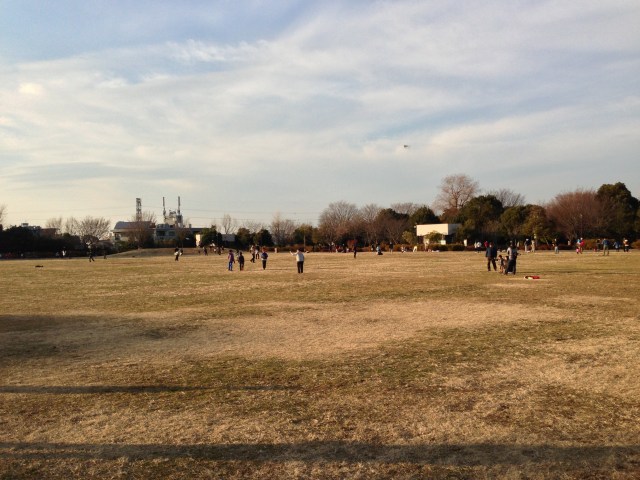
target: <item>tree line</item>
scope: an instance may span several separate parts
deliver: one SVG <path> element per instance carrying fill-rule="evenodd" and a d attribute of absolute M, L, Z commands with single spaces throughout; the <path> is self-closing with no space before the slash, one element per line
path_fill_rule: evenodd
<path fill-rule="evenodd" d="M 461 225 L 455 235 L 454 242 L 491 240 L 498 243 L 513 239 L 535 238 L 539 243 L 572 242 L 579 238 L 638 239 L 640 232 L 640 203 L 622 182 L 601 185 L 598 189 L 582 189 L 561 193 L 543 205 L 525 203 L 524 196 L 508 189 L 483 192 L 477 182 L 467 175 L 457 174 L 442 178 L 437 196 L 432 206 L 412 202 L 398 203 L 385 207 L 372 203 L 360 207 L 344 200 L 331 203 L 321 212 L 317 225 L 300 223 L 276 213 L 269 224 L 246 220 L 242 225 L 226 213 L 219 224 L 201 230 L 201 244 L 222 243 L 222 233 L 235 235 L 237 246 L 338 245 L 417 244 L 417 240 L 415 226 L 421 224 L 453 223 Z M 48 220 L 45 228 L 54 229 L 60 237 L 78 237 L 83 244 L 109 238 L 110 222 L 105 218 L 88 216 L 82 219 L 69 218 L 65 220 L 61 217 Z M 21 226 L 2 230 L 1 224 L 7 208 L 0 204 L 0 250 L 6 251 L 27 240 L 27 232 L 15 230 Z M 131 246 L 153 246 L 149 231 L 150 225 L 155 223 L 155 214 L 144 212 L 143 219 L 132 218 L 132 224 L 138 225 Z M 189 229 L 182 227 L 175 241 L 184 246 L 195 246 L 195 240 Z"/>
<path fill-rule="evenodd" d="M 277 213 L 269 225 L 255 224 L 242 226 L 236 230 L 239 245 L 294 245 L 310 244 L 339 245 L 416 244 L 419 240 L 416 236 L 416 224 L 453 223 L 460 225 L 454 237 L 455 242 L 489 240 L 499 243 L 526 238 L 535 239 L 540 243 L 573 242 L 580 238 L 603 238 L 636 240 L 640 232 L 640 203 L 622 182 L 601 185 L 598 189 L 581 189 L 556 195 L 552 200 L 542 205 L 526 203 L 524 196 L 509 189 L 504 189 L 482 192 L 478 182 L 463 173 L 445 177 L 441 182 L 438 195 L 432 205 L 404 202 L 385 207 L 372 203 L 360 207 L 347 201 L 332 202 L 320 213 L 317 226 L 305 223 L 300 224 Z M 226 234 L 235 222 L 226 215 L 223 223 Z M 433 235 L 433 240 L 437 240 L 438 235 Z"/>

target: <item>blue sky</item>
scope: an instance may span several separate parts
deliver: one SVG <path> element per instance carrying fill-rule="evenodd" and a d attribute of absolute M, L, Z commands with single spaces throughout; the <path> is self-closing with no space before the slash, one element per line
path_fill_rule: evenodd
<path fill-rule="evenodd" d="M 544 203 L 559 193 L 621 181 L 640 198 L 640 4 L 636 0 L 590 1 L 383 1 L 64 1 L 0 0 L 0 203 L 7 206 L 7 224 L 44 224 L 48 218 L 92 215 L 127 220 L 135 213 L 135 198 L 142 197 L 143 209 L 161 215 L 163 196 L 172 209 L 181 196 L 183 214 L 196 226 L 218 223 L 223 215 L 268 224 L 276 211 L 286 218 L 314 223 L 328 203 L 343 200 L 362 206 L 373 202 L 385 207 L 397 202 L 433 203 L 444 176 L 463 172 L 478 181 L 484 191 L 507 188 L 523 194 L 530 203 Z"/>

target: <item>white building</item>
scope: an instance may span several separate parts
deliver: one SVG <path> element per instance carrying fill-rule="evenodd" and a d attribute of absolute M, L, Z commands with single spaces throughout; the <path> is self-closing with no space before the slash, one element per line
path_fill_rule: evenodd
<path fill-rule="evenodd" d="M 421 224 L 416 226 L 416 235 L 419 237 L 423 237 L 424 244 L 429 244 L 429 240 L 428 236 L 432 233 L 438 233 L 443 236 L 439 243 L 445 245 L 443 244 L 451 243 L 456 232 L 461 225 L 459 224 Z"/>

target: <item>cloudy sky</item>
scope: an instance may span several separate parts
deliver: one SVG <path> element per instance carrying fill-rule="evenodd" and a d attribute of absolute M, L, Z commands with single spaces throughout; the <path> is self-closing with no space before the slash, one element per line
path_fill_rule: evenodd
<path fill-rule="evenodd" d="M 506 187 L 524 195 L 529 203 L 542 203 L 563 192 L 623 181 L 636 197 L 640 197 L 640 9 L 638 0 L 512 1 L 445 0 L 385 1 L 86 0 L 0 0 L 0 203 L 7 206 L 6 224 L 42 224 L 49 218 L 92 215 L 125 220 L 135 214 L 135 198 L 142 198 L 143 209 L 161 215 L 163 196 L 172 210 L 181 196 L 183 214 L 197 227 L 219 221 L 226 212 L 238 220 L 269 221 L 277 211 L 285 218 L 314 222 L 329 203 L 342 200 L 357 204 L 433 203 L 442 177 L 462 172 L 477 180 L 484 191 Z"/>

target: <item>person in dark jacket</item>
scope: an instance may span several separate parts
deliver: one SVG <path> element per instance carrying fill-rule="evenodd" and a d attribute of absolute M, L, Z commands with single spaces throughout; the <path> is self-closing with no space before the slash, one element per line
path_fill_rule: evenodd
<path fill-rule="evenodd" d="M 492 242 L 489 242 L 488 246 L 487 246 L 485 255 L 487 259 L 487 270 L 491 272 L 491 265 L 493 265 L 494 272 L 495 271 L 497 271 L 496 263 L 497 253 L 497 249 Z"/>

